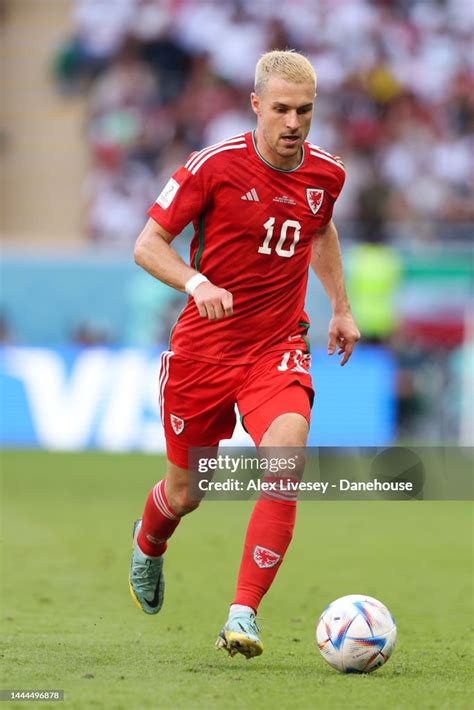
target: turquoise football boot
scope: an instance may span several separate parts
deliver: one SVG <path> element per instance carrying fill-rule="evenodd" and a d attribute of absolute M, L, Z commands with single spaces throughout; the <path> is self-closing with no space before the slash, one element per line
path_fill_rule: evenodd
<path fill-rule="evenodd" d="M 137 520 L 134 524 L 133 531 L 133 549 L 131 561 L 129 580 L 129 587 L 131 595 L 138 607 L 148 614 L 157 614 L 162 607 L 164 598 L 164 590 L 163 557 L 151 557 L 143 553 L 138 546 L 137 540 L 141 525 L 141 520 Z"/>
<path fill-rule="evenodd" d="M 219 634 L 216 644 L 216 649 L 223 649 L 227 651 L 231 657 L 239 653 L 243 655 L 248 659 L 262 654 L 263 650 L 263 645 L 258 635 L 259 631 L 256 621 L 256 615 L 252 612 L 237 612 L 230 616 L 227 622 Z"/>

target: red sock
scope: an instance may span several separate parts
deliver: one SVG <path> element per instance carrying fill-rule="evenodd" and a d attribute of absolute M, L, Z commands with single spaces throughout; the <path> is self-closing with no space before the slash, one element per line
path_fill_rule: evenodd
<path fill-rule="evenodd" d="M 166 541 L 170 538 L 180 521 L 180 517 L 177 516 L 169 505 L 164 490 L 165 478 L 156 484 L 149 493 L 146 503 L 142 519 L 142 523 L 138 538 L 138 544 L 142 552 L 147 555 L 154 556 L 159 556 L 163 554 L 167 547 Z"/>
<path fill-rule="evenodd" d="M 239 573 L 236 592 L 233 603 L 252 607 L 256 612 L 261 599 L 270 587 L 276 575 L 292 537 L 296 514 L 296 501 L 283 501 L 261 497 L 257 501 L 249 522 Z"/>

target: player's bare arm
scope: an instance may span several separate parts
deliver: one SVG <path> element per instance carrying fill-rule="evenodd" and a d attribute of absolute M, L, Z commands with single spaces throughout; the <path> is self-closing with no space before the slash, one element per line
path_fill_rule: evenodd
<path fill-rule="evenodd" d="M 209 281 L 203 279 L 199 272 L 187 265 L 170 244 L 175 238 L 150 217 L 138 238 L 135 247 L 134 254 L 135 262 L 145 270 L 157 279 L 179 291 L 187 292 L 193 297 L 201 317 L 211 320 L 217 320 L 233 314 L 232 294 L 227 290 L 217 287 Z"/>
<path fill-rule="evenodd" d="M 331 302 L 333 313 L 329 326 L 328 354 L 332 355 L 338 348 L 338 354 L 343 356 L 340 365 L 345 365 L 351 356 L 355 346 L 360 338 L 360 333 L 352 316 L 345 286 L 340 247 L 337 230 L 332 219 L 326 226 L 318 231 L 315 236 L 312 249 L 311 265 L 316 275 L 321 282 Z"/>

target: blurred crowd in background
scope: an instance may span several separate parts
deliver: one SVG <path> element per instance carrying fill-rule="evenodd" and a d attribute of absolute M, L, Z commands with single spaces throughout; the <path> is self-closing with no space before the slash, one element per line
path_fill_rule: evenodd
<path fill-rule="evenodd" d="M 65 94 L 80 92 L 88 96 L 87 134 L 92 158 L 86 189 L 89 235 L 94 241 L 128 248 L 142 228 L 146 211 L 169 176 L 190 152 L 251 128 L 256 124 L 248 106 L 255 64 L 262 52 L 277 48 L 294 48 L 309 57 L 318 74 L 318 97 L 310 140 L 343 158 L 349 175 L 337 208 L 337 218 L 344 223 L 347 237 L 365 241 L 398 240 L 421 242 L 443 239 L 447 222 L 460 240 L 468 236 L 467 224 L 474 218 L 472 159 L 474 118 L 474 54 L 472 50 L 474 15 L 472 3 L 465 0 L 289 0 L 279 3 L 261 0 L 75 0 L 72 32 L 54 59 L 58 84 Z"/>

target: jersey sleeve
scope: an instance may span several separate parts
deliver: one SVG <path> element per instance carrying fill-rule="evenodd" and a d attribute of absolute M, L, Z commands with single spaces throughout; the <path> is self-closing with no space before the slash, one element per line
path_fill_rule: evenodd
<path fill-rule="evenodd" d="M 194 174 L 188 170 L 185 166 L 181 166 L 168 181 L 147 213 L 154 220 L 168 232 L 174 236 L 178 235 L 189 223 L 200 215 L 205 210 L 210 198 L 211 186 L 206 171 L 200 170 Z"/>
<path fill-rule="evenodd" d="M 327 191 L 328 198 L 326 201 L 326 208 L 324 216 L 324 225 L 328 224 L 332 218 L 335 203 L 339 196 L 345 183 L 346 175 L 345 170 L 342 165 L 332 172 L 329 188 Z"/>

